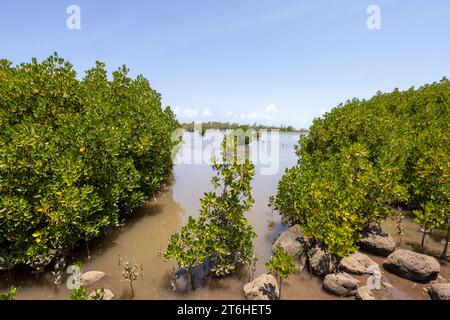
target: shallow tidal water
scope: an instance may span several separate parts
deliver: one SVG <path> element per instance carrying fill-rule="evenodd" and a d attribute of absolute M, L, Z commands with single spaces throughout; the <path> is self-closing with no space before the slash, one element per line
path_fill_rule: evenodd
<path fill-rule="evenodd" d="M 190 215 L 196 216 L 200 207 L 199 200 L 205 192 L 211 190 L 210 179 L 213 173 L 209 163 L 212 147 L 217 147 L 221 141 L 222 133 L 209 130 L 203 138 L 195 133 L 184 133 L 184 145 L 179 150 L 172 176 L 168 179 L 167 184 L 156 198 L 150 200 L 126 219 L 122 227 L 115 229 L 108 235 L 92 241 L 89 245 L 89 254 L 84 246 L 74 249 L 69 261 L 83 261 L 83 271 L 97 270 L 105 272 L 106 276 L 96 286 L 110 289 L 115 295 L 115 299 L 243 299 L 242 287 L 248 280 L 248 275 L 244 274 L 216 280 L 210 280 L 189 294 L 179 294 L 172 290 L 170 276 L 175 266 L 174 262 L 167 262 L 160 256 L 166 247 L 170 235 L 178 231 Z M 298 134 L 290 133 L 280 133 L 279 139 L 263 135 L 258 141 L 253 141 L 247 149 L 241 151 L 254 160 L 256 174 L 252 184 L 255 203 L 247 217 L 255 229 L 257 237 L 254 243 L 258 259 L 255 276 L 265 272 L 264 263 L 270 258 L 272 245 L 279 234 L 287 228 L 281 221 L 277 212 L 273 213 L 267 205 L 270 196 L 276 193 L 277 184 L 286 169 L 295 165 L 297 158 L 294 151 L 294 146 L 298 140 Z M 66 288 L 65 280 L 57 291 L 54 287 L 50 269 L 41 274 L 30 274 L 29 270 L 15 270 L 12 282 L 8 280 L 7 273 L 0 274 L 0 291 L 4 290 L 11 284 L 18 286 L 17 299 L 68 299 L 71 291 Z M 294 275 L 283 283 L 283 299 L 338 299 L 323 290 L 320 278 L 310 276 L 306 268 L 302 273 Z M 395 287 L 384 294 L 385 297 L 396 299 L 429 299 L 423 288 L 427 285 L 416 284 L 385 272 L 382 275 Z M 129 284 L 123 280 L 121 273 L 125 261 L 136 263 L 141 267 L 141 274 L 133 284 L 135 295 L 131 296 Z M 402 240 L 402 246 L 415 247 L 419 244 L 421 235 L 418 226 L 408 219 L 405 223 L 405 234 Z M 442 247 L 438 238 L 428 237 L 427 242 L 428 253 L 436 254 Z M 450 278 L 449 266 L 442 262 L 441 276 L 446 279 Z M 395 233 L 395 227 L 392 221 L 386 221 L 383 226 L 390 232 Z M 370 256 L 381 265 L 383 258 Z M 359 277 L 360 281 L 365 281 L 365 277 Z"/>

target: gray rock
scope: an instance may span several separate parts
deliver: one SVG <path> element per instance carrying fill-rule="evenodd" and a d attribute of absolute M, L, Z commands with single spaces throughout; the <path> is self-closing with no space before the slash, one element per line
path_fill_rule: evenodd
<path fill-rule="evenodd" d="M 327 254 L 323 248 L 319 245 L 315 245 L 311 250 L 311 254 L 309 258 L 309 262 L 311 271 L 314 275 L 323 277 L 333 271 L 335 266 L 335 262 L 331 255 Z"/>
<path fill-rule="evenodd" d="M 244 285 L 243 289 L 246 299 L 251 300 L 277 300 L 279 297 L 279 291 L 278 284 L 274 276 L 270 274 L 266 273 L 261 275 L 252 281 Z"/>
<path fill-rule="evenodd" d="M 339 268 L 341 270 L 352 274 L 361 275 L 368 273 L 368 267 L 374 265 L 378 266 L 376 262 L 375 262 L 366 255 L 359 252 L 355 252 L 349 256 L 342 259 Z"/>
<path fill-rule="evenodd" d="M 366 286 L 360 286 L 362 287 L 358 287 L 355 298 L 357 300 L 376 300 L 376 299 L 371 290 Z"/>
<path fill-rule="evenodd" d="M 400 276 L 407 279 L 419 282 L 428 282 L 437 278 L 440 271 L 440 263 L 433 257 L 408 250 L 399 249 L 387 257 L 382 266 L 387 270 Z"/>
<path fill-rule="evenodd" d="M 291 227 L 287 230 L 282 233 L 275 242 L 272 247 L 272 251 L 275 252 L 279 248 L 283 248 L 290 255 L 295 258 L 297 270 L 301 272 L 304 268 L 306 264 L 307 258 L 306 254 L 303 253 L 305 245 L 308 241 L 303 235 L 300 229 L 300 226 L 296 225 Z"/>
<path fill-rule="evenodd" d="M 205 280 L 207 276 L 209 271 L 212 267 L 211 261 L 207 259 L 199 265 L 192 270 L 192 276 L 190 276 L 187 270 L 183 268 L 176 270 L 173 276 L 171 284 L 173 291 L 180 293 L 184 293 L 192 287 L 197 288 L 201 286 Z"/>
<path fill-rule="evenodd" d="M 432 300 L 450 300 L 450 283 L 437 283 L 432 285 L 428 292 Z"/>
<path fill-rule="evenodd" d="M 329 274 L 325 276 L 323 283 L 324 289 L 328 292 L 335 295 L 340 296 L 351 296 L 356 294 L 359 281 L 355 279 L 349 275 L 345 273 L 332 273 L 334 274 Z"/>
<path fill-rule="evenodd" d="M 363 232 L 362 237 L 359 243 L 360 248 L 368 252 L 379 255 L 383 256 L 387 256 L 392 253 L 395 249 L 395 242 L 393 238 L 388 234 L 378 227 L 372 227 L 370 230 Z"/>
<path fill-rule="evenodd" d="M 107 289 L 104 289 L 104 295 L 102 299 L 100 300 L 112 300 L 114 297 L 114 295 L 111 290 Z M 89 294 L 88 298 L 89 300 L 93 300 L 93 298 L 96 294 L 99 289 L 97 289 Z"/>
<path fill-rule="evenodd" d="M 383 281 L 382 280 L 381 284 L 384 288 L 388 289 L 392 289 L 393 287 L 393 285 L 387 282 Z"/>
<path fill-rule="evenodd" d="M 86 287 L 90 287 L 91 286 L 97 282 L 105 276 L 105 273 L 100 271 L 90 271 L 83 273 L 81 277 L 81 281 L 82 285 Z"/>

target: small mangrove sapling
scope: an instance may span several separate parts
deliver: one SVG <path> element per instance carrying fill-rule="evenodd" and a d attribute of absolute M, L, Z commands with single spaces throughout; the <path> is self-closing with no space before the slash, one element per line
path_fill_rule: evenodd
<path fill-rule="evenodd" d="M 181 228 L 181 232 L 172 235 L 164 255 L 165 259 L 172 259 L 176 260 L 180 269 L 185 269 L 188 274 L 188 283 L 193 287 L 193 270 L 206 261 L 211 272 L 220 277 L 227 275 L 235 271 L 236 267 L 246 265 L 251 261 L 254 254 L 253 240 L 256 236 L 253 228 L 245 217 L 245 213 L 249 211 L 254 202 L 251 193 L 251 181 L 254 175 L 254 166 L 248 159 L 240 163 L 237 157 L 238 138 L 231 135 L 225 137 L 222 143 L 221 159 L 214 161 L 212 167 L 216 174 L 210 179 L 215 191 L 205 193 L 200 202 L 201 207 L 199 217 L 195 219 L 190 217 L 187 224 Z"/>
<path fill-rule="evenodd" d="M 78 286 L 80 287 L 74 289 L 71 293 L 69 300 L 88 300 L 88 294 L 86 290 L 83 285 Z"/>
<path fill-rule="evenodd" d="M 279 296 L 281 299 L 282 281 L 283 279 L 287 279 L 291 275 L 296 272 L 296 266 L 293 257 L 288 254 L 284 248 L 278 248 L 275 252 L 271 260 L 265 264 L 266 268 L 271 272 L 275 273 L 279 279 Z"/>
<path fill-rule="evenodd" d="M 90 297 L 89 296 L 87 297 L 91 300 L 103 300 L 105 293 L 105 292 L 104 288 L 101 288 L 94 291 L 93 292 Z"/>
<path fill-rule="evenodd" d="M 398 239 L 398 245 L 401 245 L 403 236 L 404 234 L 404 229 L 403 222 L 404 216 L 401 210 L 399 208 L 396 212 L 395 218 L 395 222 L 397 231 Z"/>
<path fill-rule="evenodd" d="M 131 290 L 132 296 L 134 296 L 133 282 L 137 279 L 138 275 L 138 265 L 130 263 L 131 262 L 126 262 L 126 263 L 123 270 L 122 275 L 123 276 L 125 280 L 129 281 Z"/>

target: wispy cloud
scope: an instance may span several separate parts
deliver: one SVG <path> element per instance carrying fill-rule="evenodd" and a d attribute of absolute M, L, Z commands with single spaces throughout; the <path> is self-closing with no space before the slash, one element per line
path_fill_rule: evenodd
<path fill-rule="evenodd" d="M 265 107 L 265 112 L 268 113 L 275 113 L 279 112 L 279 109 L 277 105 L 275 104 L 271 104 Z"/>
<path fill-rule="evenodd" d="M 207 107 L 208 108 L 203 108 L 202 111 L 202 115 L 206 117 L 208 117 L 208 118 L 213 116 L 211 109 Z"/>
<path fill-rule="evenodd" d="M 219 121 L 243 123 L 258 123 L 270 125 L 299 125 L 297 124 L 306 125 L 309 119 L 306 115 L 296 115 L 287 112 L 276 104 L 274 102 L 263 107 L 245 112 L 241 112 L 238 110 L 219 110 L 209 107 L 199 108 L 175 107 L 174 111 L 178 119 L 182 122 L 198 122 Z"/>
<path fill-rule="evenodd" d="M 175 109 L 174 107 L 174 112 L 181 120 L 185 119 L 196 120 L 201 120 L 201 118 L 209 118 L 213 116 L 212 110 L 211 109 L 207 107 L 203 108 L 188 108 L 176 107 Z"/>
<path fill-rule="evenodd" d="M 226 117 L 233 119 L 239 119 L 243 120 L 254 121 L 269 122 L 275 119 L 282 114 L 281 109 L 275 104 L 270 104 L 265 107 L 259 110 L 255 110 L 245 113 L 240 113 L 228 112 Z"/>

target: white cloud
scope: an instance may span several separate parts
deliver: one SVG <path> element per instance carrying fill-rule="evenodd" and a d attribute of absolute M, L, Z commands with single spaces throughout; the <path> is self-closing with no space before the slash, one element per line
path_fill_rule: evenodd
<path fill-rule="evenodd" d="M 213 114 L 210 108 L 197 109 L 193 108 L 185 108 L 177 107 L 173 109 L 175 110 L 174 111 L 177 116 L 181 118 L 194 118 L 199 116 L 208 117 L 208 118 L 213 116 Z"/>
<path fill-rule="evenodd" d="M 187 118 L 192 118 L 198 115 L 199 111 L 196 109 L 184 108 L 176 107 L 174 110 L 174 112 L 178 115 L 176 116 Z"/>
<path fill-rule="evenodd" d="M 202 111 L 202 115 L 206 117 L 212 117 L 213 115 L 210 108 L 204 108 Z"/>
<path fill-rule="evenodd" d="M 270 104 L 255 110 L 250 110 L 247 112 L 243 112 L 228 110 L 218 111 L 216 114 L 210 107 L 198 108 L 189 108 L 177 107 L 173 109 L 179 120 L 188 122 L 192 121 L 203 122 L 214 120 L 220 121 L 223 120 L 234 122 L 250 123 L 257 122 L 255 123 L 270 124 L 291 123 L 291 121 L 295 119 L 303 124 L 307 124 L 307 118 L 304 116 L 297 116 L 287 113 L 276 104 Z"/>
<path fill-rule="evenodd" d="M 274 120 L 274 117 L 281 112 L 277 105 L 275 104 L 270 104 L 262 109 L 246 113 L 241 113 L 237 115 L 232 112 L 231 111 L 227 112 L 227 116 L 230 117 L 236 118 L 240 118 L 244 120 L 255 121 L 267 121 Z"/>
<path fill-rule="evenodd" d="M 275 113 L 279 112 L 279 110 L 276 104 L 271 104 L 265 107 L 265 112 L 270 113 Z"/>

